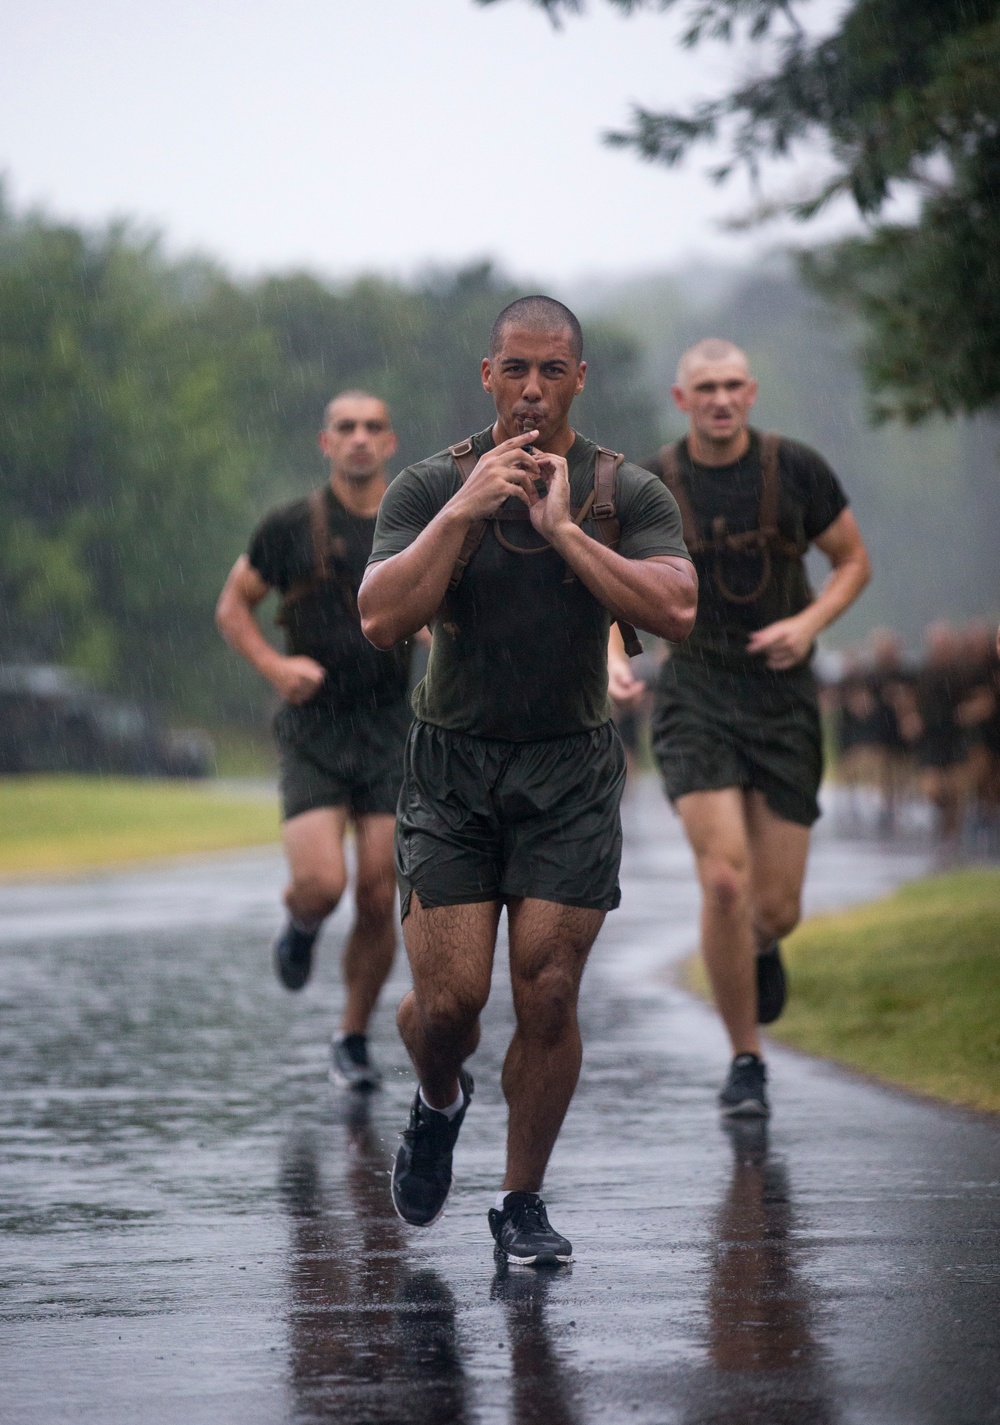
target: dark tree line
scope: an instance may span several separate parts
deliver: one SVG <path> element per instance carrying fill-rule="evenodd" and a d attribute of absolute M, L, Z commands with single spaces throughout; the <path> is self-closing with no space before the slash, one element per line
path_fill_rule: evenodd
<path fill-rule="evenodd" d="M 325 401 L 339 388 L 365 386 L 389 400 L 401 439 L 400 466 L 488 424 L 492 408 L 479 383 L 478 366 L 495 312 L 521 291 L 487 265 L 433 274 L 412 287 L 371 277 L 338 287 L 303 272 L 240 282 L 209 262 L 169 262 L 156 242 L 120 226 L 96 233 L 1 208 L 0 213 L 0 661 L 56 661 L 85 669 L 104 687 L 151 698 L 176 715 L 213 721 L 261 716 L 267 701 L 256 680 L 221 645 L 211 620 L 214 601 L 226 571 L 266 507 L 302 493 L 325 478 L 315 438 Z M 656 434 L 653 402 L 639 377 L 639 344 L 607 324 L 587 324 L 593 380 L 578 413 L 580 426 L 631 452 L 652 448 Z"/>

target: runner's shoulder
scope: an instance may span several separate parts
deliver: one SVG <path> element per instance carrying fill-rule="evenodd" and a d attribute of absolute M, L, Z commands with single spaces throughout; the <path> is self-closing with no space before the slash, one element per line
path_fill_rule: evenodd
<path fill-rule="evenodd" d="M 304 495 L 272 509 L 261 518 L 253 532 L 247 546 L 247 557 L 250 564 L 269 586 L 282 591 L 297 578 L 304 576 L 302 568 L 310 559 L 311 543 L 309 537 L 309 497 Z"/>

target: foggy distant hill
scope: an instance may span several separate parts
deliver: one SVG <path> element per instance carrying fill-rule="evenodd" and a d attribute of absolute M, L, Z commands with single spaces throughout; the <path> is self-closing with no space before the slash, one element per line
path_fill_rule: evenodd
<path fill-rule="evenodd" d="M 682 423 L 668 393 L 679 353 L 699 337 L 728 336 L 746 349 L 762 388 L 754 422 L 815 446 L 831 463 L 843 480 L 872 551 L 875 574 L 868 592 L 823 641 L 834 647 L 854 640 L 878 623 L 892 624 L 914 645 L 924 625 L 932 619 L 1000 616 L 1000 568 L 996 532 L 1000 525 L 1000 420 L 935 421 L 913 428 L 870 424 L 865 393 L 853 360 L 854 333 L 802 286 L 788 260 L 777 255 L 751 268 L 700 266 L 612 281 L 583 282 L 563 295 L 585 316 L 605 318 L 637 335 L 645 350 L 644 372 L 654 392 L 662 435 L 672 439 L 682 433 Z"/>

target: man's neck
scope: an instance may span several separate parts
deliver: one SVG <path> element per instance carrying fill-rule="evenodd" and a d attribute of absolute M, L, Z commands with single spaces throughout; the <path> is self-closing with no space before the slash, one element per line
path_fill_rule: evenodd
<path fill-rule="evenodd" d="M 576 437 L 576 433 L 567 423 L 548 440 L 535 442 L 534 448 L 542 452 L 549 453 L 560 456 L 565 456 L 574 444 Z M 494 425 L 492 432 L 494 443 L 498 445 L 504 441 L 522 433 L 519 429 L 506 430 L 498 420 Z"/>
<path fill-rule="evenodd" d="M 701 465 L 712 467 L 723 467 L 736 463 L 746 454 L 750 446 L 750 436 L 749 431 L 745 426 L 726 442 L 710 441 L 700 436 L 694 429 L 690 429 L 687 438 L 688 451 L 693 461 Z"/>
<path fill-rule="evenodd" d="M 362 479 L 346 477 L 335 470 L 331 470 L 330 485 L 336 497 L 347 512 L 356 516 L 372 518 L 376 515 L 387 486 L 384 469 Z"/>

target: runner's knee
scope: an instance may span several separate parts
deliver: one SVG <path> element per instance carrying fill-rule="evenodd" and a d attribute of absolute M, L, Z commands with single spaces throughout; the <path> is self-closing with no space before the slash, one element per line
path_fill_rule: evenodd
<path fill-rule="evenodd" d="M 779 940 L 791 933 L 798 924 L 801 917 L 801 903 L 799 895 L 793 892 L 767 896 L 758 905 L 755 918 L 759 939 L 768 943 L 774 940 Z"/>
<path fill-rule="evenodd" d="M 414 996 L 424 1034 L 432 1042 L 449 1044 L 461 1039 L 473 1029 L 486 1002 L 486 997 L 461 988 L 448 986 L 432 990 L 414 991 Z"/>
<path fill-rule="evenodd" d="M 301 914 L 307 913 L 319 917 L 326 917 L 337 907 L 345 888 L 345 880 L 334 872 L 324 871 L 312 871 L 295 875 L 286 897 L 288 904 Z"/>
<path fill-rule="evenodd" d="M 531 976 L 516 975 L 512 976 L 514 1005 L 520 1032 L 528 1037 L 549 1043 L 557 1043 L 575 1020 L 578 991 L 577 979 L 569 969 L 561 966 L 549 966 Z"/>
<path fill-rule="evenodd" d="M 732 913 L 745 901 L 748 888 L 748 867 L 734 857 L 714 856 L 705 858 L 700 862 L 699 871 L 706 900 L 712 908 L 723 913 Z"/>

